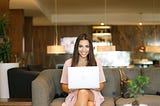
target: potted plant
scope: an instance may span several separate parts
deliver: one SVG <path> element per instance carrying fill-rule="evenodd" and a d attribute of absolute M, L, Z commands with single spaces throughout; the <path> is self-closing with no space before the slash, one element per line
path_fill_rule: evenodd
<path fill-rule="evenodd" d="M 11 50 L 12 48 L 11 43 L 8 36 L 7 37 L 8 23 L 8 18 L 6 14 L 5 14 L 1 16 L 0 17 L 0 71 L 1 69 L 0 74 L 1 79 L 2 79 L 4 80 L 0 80 L 0 83 L 1 84 L 2 84 L 1 82 L 3 82 L 3 84 L 4 85 L 0 85 L 0 88 L 1 89 L 0 92 L 0 98 L 9 98 L 9 93 L 8 82 L 8 78 L 7 73 L 8 69 L 16 67 L 19 67 L 19 63 L 11 63 Z"/>
<path fill-rule="evenodd" d="M 2 63 L 6 63 L 10 62 L 11 56 L 11 50 L 12 48 L 11 43 L 7 35 L 7 30 L 8 22 L 8 18 L 6 14 L 5 14 L 1 16 L 0 17 L 0 37 L 1 41 L 0 46 L 0 62 Z"/>
<path fill-rule="evenodd" d="M 132 106 L 139 106 L 139 101 L 137 99 L 138 95 L 143 95 L 144 93 L 143 87 L 149 83 L 149 77 L 147 76 L 137 76 L 136 78 L 129 81 L 129 85 L 128 92 L 130 93 L 130 97 L 134 98 L 133 99 Z"/>

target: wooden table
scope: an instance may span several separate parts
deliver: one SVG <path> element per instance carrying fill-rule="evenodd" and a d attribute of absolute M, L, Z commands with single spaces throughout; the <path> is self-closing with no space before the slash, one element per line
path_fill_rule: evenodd
<path fill-rule="evenodd" d="M 19 98 L 15 99 L 2 99 L 1 97 L 0 102 L 0 106 L 32 106 L 32 102 L 31 99 L 23 99 Z"/>

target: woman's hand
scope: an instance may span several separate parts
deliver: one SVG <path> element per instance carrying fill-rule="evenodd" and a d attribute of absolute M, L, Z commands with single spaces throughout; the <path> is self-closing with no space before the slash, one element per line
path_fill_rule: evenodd
<path fill-rule="evenodd" d="M 102 91 L 104 87 L 104 82 L 103 82 L 98 85 L 101 87 L 94 89 L 92 89 L 98 91 Z"/>
<path fill-rule="evenodd" d="M 68 84 L 61 83 L 63 84 L 61 84 L 62 90 L 63 91 L 67 93 L 69 93 L 70 92 L 68 88 Z"/>

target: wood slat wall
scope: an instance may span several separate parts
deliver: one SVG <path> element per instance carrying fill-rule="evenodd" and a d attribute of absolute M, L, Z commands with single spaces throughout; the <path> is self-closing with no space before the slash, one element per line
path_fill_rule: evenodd
<path fill-rule="evenodd" d="M 7 14 L 9 13 L 9 0 L 0 0 L 0 15 Z"/>
<path fill-rule="evenodd" d="M 22 54 L 22 40 L 24 32 L 23 33 L 24 23 L 24 11 L 19 9 L 16 10 L 15 8 L 14 10 L 10 10 L 9 21 L 9 37 L 11 41 L 12 45 L 12 53 L 13 55 L 17 55 L 19 58 Z M 14 59 L 14 56 L 13 57 Z"/>
<path fill-rule="evenodd" d="M 33 59 L 34 63 L 38 64 L 42 64 L 46 67 L 55 67 L 56 61 L 54 59 L 54 55 L 49 55 L 46 53 L 46 49 L 47 45 L 51 45 L 55 43 L 55 27 L 53 26 L 34 26 L 33 29 L 33 45 L 34 45 L 33 49 L 34 55 L 32 61 Z M 90 35 L 91 35 L 92 30 L 90 26 L 60 26 L 59 25 L 58 30 L 59 35 L 58 38 L 60 42 L 60 38 L 65 37 L 73 37 L 77 36 L 82 33 L 86 33 Z M 64 57 L 60 58 L 60 59 L 64 60 Z"/>

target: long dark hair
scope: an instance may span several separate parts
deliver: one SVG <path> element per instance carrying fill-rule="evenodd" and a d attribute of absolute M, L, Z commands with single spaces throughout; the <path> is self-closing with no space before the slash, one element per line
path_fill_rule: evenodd
<path fill-rule="evenodd" d="M 78 63 L 79 59 L 79 55 L 78 48 L 80 40 L 88 40 L 89 42 L 89 53 L 87 57 L 88 64 L 86 65 L 89 66 L 96 66 L 97 64 L 94 56 L 93 49 L 92 40 L 91 36 L 89 36 L 86 34 L 80 34 L 76 40 L 74 47 L 73 55 L 72 58 L 72 62 L 71 66 L 76 66 Z"/>

